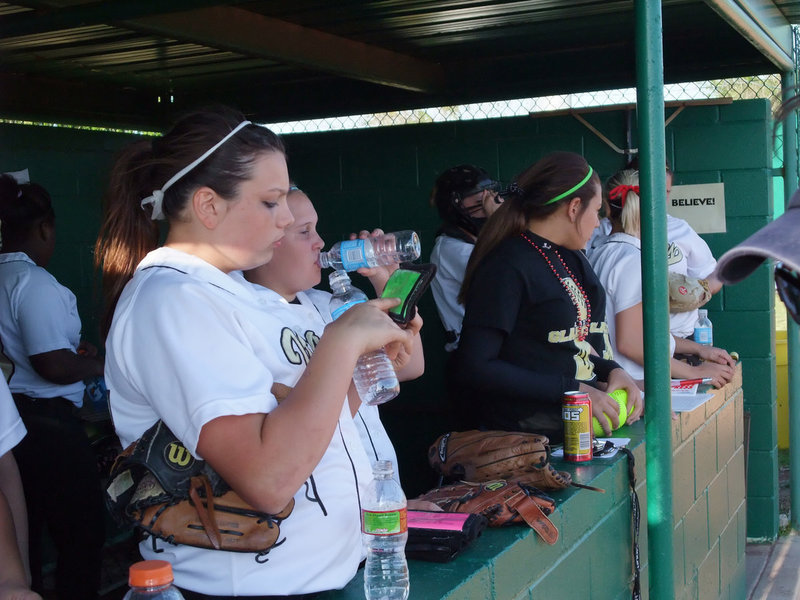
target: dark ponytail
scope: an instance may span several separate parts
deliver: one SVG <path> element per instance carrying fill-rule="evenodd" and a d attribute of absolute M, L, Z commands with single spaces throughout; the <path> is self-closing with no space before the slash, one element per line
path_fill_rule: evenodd
<path fill-rule="evenodd" d="M 35 227 L 44 222 L 53 224 L 55 220 L 55 216 L 50 195 L 41 185 L 33 183 L 19 184 L 11 175 L 3 174 L 0 178 L 0 230 L 4 252 L 18 247 L 28 238 Z"/>
<path fill-rule="evenodd" d="M 138 205 L 142 197 L 142 189 L 146 189 L 150 180 L 149 165 L 152 160 L 152 146 L 150 140 L 142 140 L 129 145 L 118 154 L 111 173 L 108 187 L 104 199 L 104 216 L 95 246 L 95 268 L 102 271 L 102 291 L 104 307 L 100 325 L 103 337 L 107 336 L 116 303 L 125 285 L 132 275 L 136 267 L 146 254 L 158 246 L 159 226 Z M 139 210 L 130 210 L 133 205 Z"/>
<path fill-rule="evenodd" d="M 502 242 L 507 239 L 522 233 L 527 229 L 529 221 L 543 220 L 558 210 L 561 205 L 576 197 L 581 198 L 582 214 L 589 206 L 600 183 L 599 178 L 581 155 L 569 152 L 555 152 L 545 156 L 520 174 L 504 195 L 505 201 L 494 213 L 482 229 L 468 263 L 458 299 L 459 303 L 464 303 L 476 269 L 488 254 Z M 582 185 L 559 200 L 552 201 L 582 181 Z"/>

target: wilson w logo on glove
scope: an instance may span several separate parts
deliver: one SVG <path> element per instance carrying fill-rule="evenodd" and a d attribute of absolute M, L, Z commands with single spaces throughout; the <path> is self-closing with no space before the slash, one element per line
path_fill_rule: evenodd
<path fill-rule="evenodd" d="M 152 536 L 155 551 L 156 539 L 203 548 L 240 552 L 254 552 L 256 561 L 265 562 L 269 550 L 281 544 L 279 524 L 292 513 L 294 499 L 280 514 L 272 515 L 256 510 L 240 498 L 205 461 L 194 458 L 162 421 L 158 421 L 137 440 L 118 456 L 111 470 L 110 482 L 106 490 L 106 503 L 112 515 L 119 521 L 133 524 Z"/>

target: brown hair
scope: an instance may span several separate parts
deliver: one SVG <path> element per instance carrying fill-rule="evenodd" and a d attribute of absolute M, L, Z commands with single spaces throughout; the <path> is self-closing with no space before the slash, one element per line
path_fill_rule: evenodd
<path fill-rule="evenodd" d="M 586 160 L 579 154 L 568 152 L 555 152 L 545 156 L 520 174 L 504 195 L 505 201 L 495 212 L 482 229 L 468 263 L 458 299 L 463 305 L 476 270 L 485 257 L 504 240 L 525 232 L 529 220 L 542 220 L 557 211 L 559 207 L 577 197 L 581 200 L 581 215 L 587 209 L 599 185 L 599 176 L 594 172 L 585 184 L 566 197 L 548 204 L 553 199 L 571 188 L 586 177 L 590 168 Z"/>
<path fill-rule="evenodd" d="M 104 217 L 95 247 L 95 265 L 103 274 L 104 312 L 101 325 L 104 336 L 108 332 L 117 300 L 138 264 L 148 252 L 158 247 L 159 231 L 157 223 L 151 219 L 150 210 L 145 211 L 141 206 L 141 200 L 160 188 L 172 177 L 220 141 L 245 119 L 240 112 L 224 107 L 216 107 L 191 113 L 180 120 L 161 138 L 137 141 L 126 148 L 118 155 L 111 172 L 109 184 L 104 200 L 105 208 Z M 284 145 L 278 136 L 266 128 L 251 124 L 243 128 L 198 165 L 184 175 L 165 191 L 162 209 L 168 221 L 178 220 L 194 190 L 207 185 L 225 199 L 234 199 L 241 183 L 251 178 L 253 165 L 260 156 L 269 152 L 285 153 Z"/>

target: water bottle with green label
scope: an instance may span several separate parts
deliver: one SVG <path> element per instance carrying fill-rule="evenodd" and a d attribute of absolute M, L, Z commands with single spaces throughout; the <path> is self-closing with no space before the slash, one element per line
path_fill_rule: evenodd
<path fill-rule="evenodd" d="M 378 461 L 373 468 L 374 479 L 369 485 L 362 503 L 362 526 L 367 552 L 364 576 L 365 596 L 367 600 L 407 600 L 410 588 L 408 568 L 405 553 L 405 547 L 408 535 L 407 526 L 407 502 L 402 489 L 393 476 L 393 466 L 391 461 Z"/>

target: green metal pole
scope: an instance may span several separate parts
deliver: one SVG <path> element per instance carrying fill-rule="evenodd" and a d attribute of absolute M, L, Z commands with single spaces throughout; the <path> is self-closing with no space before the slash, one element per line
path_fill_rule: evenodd
<path fill-rule="evenodd" d="M 669 359 L 669 323 L 666 248 L 666 172 L 661 3 L 651 0 L 635 0 L 637 99 L 639 135 L 640 181 L 643 199 L 647 199 L 641 207 L 641 223 L 645 373 L 646 470 L 647 496 L 649 592 L 652 600 L 674 600 L 672 489 L 672 428 Z"/>
<path fill-rule="evenodd" d="M 790 481 L 791 499 L 791 524 L 794 529 L 800 530 L 800 333 L 800 328 L 793 319 L 787 318 L 787 357 L 789 420 Z M 798 169 L 797 120 L 796 113 L 792 112 L 783 123 L 784 199 L 787 204 L 798 185 Z M 794 72 L 785 72 L 783 78 L 784 99 L 796 93 L 796 78 Z"/>

